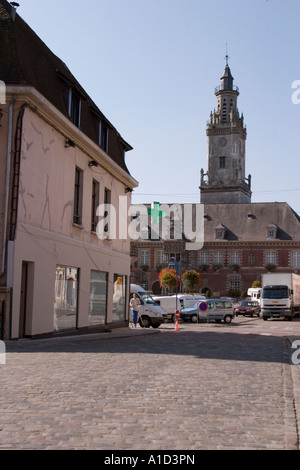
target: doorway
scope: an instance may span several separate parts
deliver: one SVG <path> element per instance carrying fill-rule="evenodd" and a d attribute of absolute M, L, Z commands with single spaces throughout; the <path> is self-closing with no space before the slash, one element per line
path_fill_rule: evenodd
<path fill-rule="evenodd" d="M 21 286 L 20 301 L 19 326 L 19 339 L 24 338 L 29 335 L 29 331 L 28 331 L 31 326 L 32 297 L 32 285 L 33 277 L 34 263 L 24 262 L 22 264 Z"/>

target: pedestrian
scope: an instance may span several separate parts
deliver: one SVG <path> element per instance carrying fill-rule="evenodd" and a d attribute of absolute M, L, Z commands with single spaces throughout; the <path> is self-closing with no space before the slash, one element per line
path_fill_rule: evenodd
<path fill-rule="evenodd" d="M 138 315 L 138 308 L 139 308 L 141 304 L 138 297 L 136 293 L 132 295 L 134 296 L 133 297 L 130 301 L 130 306 L 132 310 L 132 317 L 135 328 L 137 327 Z"/>

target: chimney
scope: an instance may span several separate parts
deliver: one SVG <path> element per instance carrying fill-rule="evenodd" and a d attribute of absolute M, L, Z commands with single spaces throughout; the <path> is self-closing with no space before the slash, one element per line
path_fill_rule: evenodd
<path fill-rule="evenodd" d="M 11 8 L 11 16 L 13 21 L 15 21 L 17 8 L 20 6 L 18 3 L 14 2 L 10 2 Z"/>

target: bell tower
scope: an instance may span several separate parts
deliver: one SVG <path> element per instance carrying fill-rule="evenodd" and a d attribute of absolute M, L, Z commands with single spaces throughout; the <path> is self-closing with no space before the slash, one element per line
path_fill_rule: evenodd
<path fill-rule="evenodd" d="M 212 203 L 251 203 L 251 176 L 245 179 L 245 161 L 247 132 L 244 123 L 244 119 L 243 115 L 240 116 L 237 105 L 239 90 L 233 83 L 234 79 L 231 72 L 228 62 L 229 57 L 226 54 L 226 66 L 221 81 L 221 85 L 216 88 L 215 93 L 217 100 L 217 108 L 210 114 L 210 120 L 207 125 L 208 149 L 208 170 L 206 174 L 202 168 L 201 173 L 201 203 L 205 204 Z"/>

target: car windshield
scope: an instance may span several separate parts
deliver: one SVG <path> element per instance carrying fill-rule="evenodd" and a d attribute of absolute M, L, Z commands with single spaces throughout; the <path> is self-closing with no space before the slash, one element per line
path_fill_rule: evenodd
<path fill-rule="evenodd" d="M 243 302 L 241 302 L 241 306 L 250 307 L 256 306 L 257 304 L 253 302 L 245 301 Z"/>
<path fill-rule="evenodd" d="M 144 303 L 151 304 L 156 304 L 156 303 L 153 299 L 148 293 L 144 292 L 139 292 L 139 295 L 141 299 L 142 299 Z"/>

